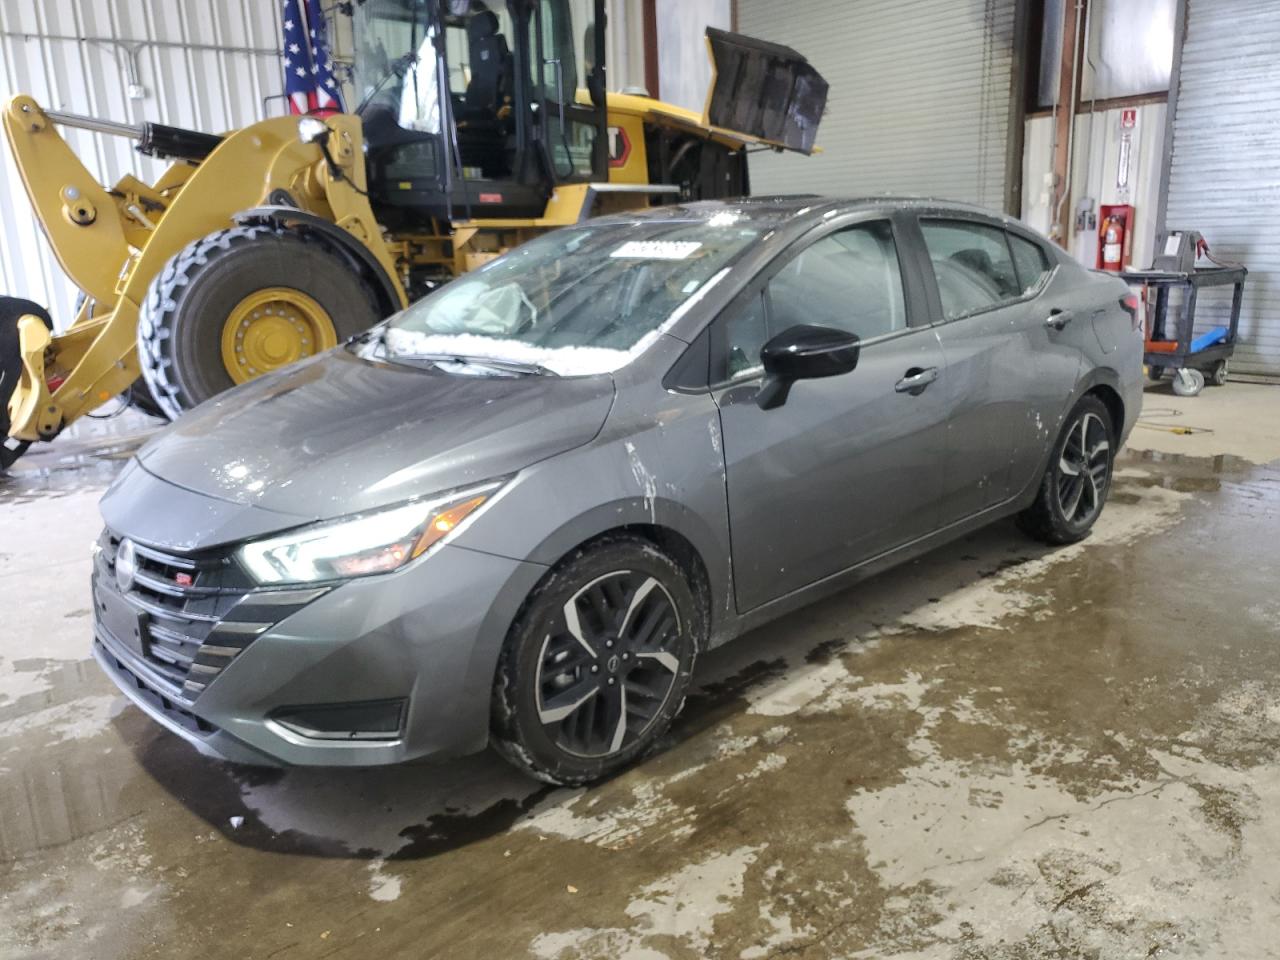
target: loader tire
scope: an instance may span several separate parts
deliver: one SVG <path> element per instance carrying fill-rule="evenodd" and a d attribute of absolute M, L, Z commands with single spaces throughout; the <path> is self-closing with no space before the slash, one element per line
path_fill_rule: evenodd
<path fill-rule="evenodd" d="M 169 419 L 152 394 L 150 388 L 144 379 L 140 377 L 128 389 L 123 395 L 129 406 L 146 415 L 161 420 Z"/>
<path fill-rule="evenodd" d="M 0 297 L 0 469 L 9 467 L 25 449 L 25 445 L 7 442 L 10 425 L 8 402 L 14 391 L 22 372 L 22 365 L 19 351 L 18 320 L 23 316 L 29 314 L 40 317 L 49 329 L 54 328 L 48 311 L 33 301 L 12 297 Z"/>
<path fill-rule="evenodd" d="M 171 258 L 152 281 L 138 319 L 138 352 L 143 379 L 158 407 L 170 420 L 239 382 L 224 360 L 224 333 L 231 315 L 262 290 L 283 290 L 311 304 L 312 312 L 332 326 L 326 337 L 308 337 L 308 353 L 322 351 L 374 325 L 381 317 L 373 291 L 351 267 L 317 240 L 268 226 L 250 225 L 221 230 L 195 241 Z M 276 368 L 256 363 L 247 376 L 256 376 Z M 245 368 L 236 373 L 243 380 Z"/>

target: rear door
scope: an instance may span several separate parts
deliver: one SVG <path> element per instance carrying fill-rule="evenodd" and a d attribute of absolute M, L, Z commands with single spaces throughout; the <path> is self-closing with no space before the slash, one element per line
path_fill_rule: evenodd
<path fill-rule="evenodd" d="M 1040 462 L 1044 448 L 1053 438 L 1057 421 L 1078 377 L 1081 355 L 1071 336 L 1047 326 L 1053 309 L 1043 298 L 1052 276 L 1047 255 L 1035 245 L 986 220 L 959 215 L 947 217 L 921 217 L 918 223 L 931 287 L 933 319 L 947 363 L 946 401 L 950 411 L 947 460 L 940 509 L 943 524 L 958 521 L 1005 501 L 1022 489 Z"/>
<path fill-rule="evenodd" d="M 918 324 L 926 315 L 916 279 L 900 266 L 898 236 L 889 219 L 860 219 L 827 226 L 799 243 L 719 317 L 713 327 L 713 392 L 720 408 L 737 604 L 742 612 L 799 589 L 928 532 L 936 525 L 946 418 L 942 389 L 942 353 L 934 330 Z M 863 340 L 858 368 L 842 376 L 796 382 L 783 406 L 762 411 L 755 401 L 761 383 L 760 348 L 772 336 L 796 324 L 819 324 L 856 332 Z"/>

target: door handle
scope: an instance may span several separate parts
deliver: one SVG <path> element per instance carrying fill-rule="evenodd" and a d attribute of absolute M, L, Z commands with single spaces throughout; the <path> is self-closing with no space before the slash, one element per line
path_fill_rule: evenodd
<path fill-rule="evenodd" d="M 1053 308 L 1044 322 L 1045 327 L 1060 331 L 1064 329 L 1073 319 L 1074 315 L 1071 311 L 1058 308 Z"/>
<path fill-rule="evenodd" d="M 908 393 L 916 397 L 925 390 L 929 384 L 936 380 L 939 372 L 937 367 L 921 368 L 913 367 L 907 371 L 903 378 L 895 384 L 895 391 L 899 393 Z"/>

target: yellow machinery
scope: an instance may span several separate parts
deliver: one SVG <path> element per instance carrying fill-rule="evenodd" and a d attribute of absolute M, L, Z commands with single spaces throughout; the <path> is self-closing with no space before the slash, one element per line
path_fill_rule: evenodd
<path fill-rule="evenodd" d="M 537 233 L 596 215 L 672 201 L 741 195 L 747 192 L 746 150 L 754 143 L 811 153 L 827 85 L 794 50 L 708 29 L 708 46 L 716 72 L 703 116 L 641 96 L 604 93 L 604 0 L 598 0 L 579 69 L 568 0 L 509 0 L 501 14 L 465 0 L 367 0 L 356 8 L 354 80 L 364 99 L 354 113 L 317 117 L 276 117 L 218 137 L 151 123 L 135 126 L 46 110 L 28 96 L 15 96 L 3 111 L 3 127 L 33 206 L 61 266 L 85 295 L 71 325 L 57 335 L 47 313 L 28 301 L 0 297 L 0 467 L 9 465 L 32 441 L 52 439 L 68 424 L 120 393 L 147 411 L 171 418 L 229 387 L 338 344 L 435 287 Z M 128 175 L 110 188 L 97 183 L 58 133 L 60 124 L 137 138 L 139 152 L 175 161 L 153 185 Z"/>

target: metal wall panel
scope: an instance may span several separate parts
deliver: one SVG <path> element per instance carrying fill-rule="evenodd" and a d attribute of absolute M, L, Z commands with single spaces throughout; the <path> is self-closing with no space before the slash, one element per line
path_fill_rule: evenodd
<path fill-rule="evenodd" d="M 743 33 L 789 45 L 805 55 L 831 84 L 828 105 L 817 140 L 824 153 L 812 156 L 754 154 L 751 160 L 752 193 L 807 192 L 843 195 L 894 193 L 933 195 L 1002 209 L 1006 206 L 1007 166 L 1014 65 L 1015 0 L 818 0 L 782 7 L 770 0 L 738 0 L 738 29 Z"/>
<path fill-rule="evenodd" d="M 1174 114 L 1166 218 L 1168 229 L 1195 229 L 1204 235 L 1216 257 L 1244 263 L 1249 269 L 1242 310 L 1241 339 L 1231 365 L 1237 371 L 1280 375 L 1280 167 L 1280 125 L 1275 121 L 1280 87 L 1280 4 L 1275 0 L 1188 0 L 1186 31 Z M 1212 296 L 1203 290 L 1198 314 L 1204 322 L 1222 322 L 1230 302 L 1225 293 Z"/>
<path fill-rule="evenodd" d="M 1154 103 L 1133 108 L 1136 117 L 1133 129 L 1121 128 L 1123 108 L 1078 113 L 1072 140 L 1074 154 L 1070 187 L 1070 215 L 1066 217 L 1069 236 L 1064 245 L 1081 264 L 1096 267 L 1098 228 L 1076 230 L 1076 212 L 1084 202 L 1096 214 L 1102 204 L 1129 203 L 1135 206 L 1135 225 L 1130 247 L 1130 265 L 1144 269 L 1152 263 L 1158 211 L 1160 168 L 1164 147 L 1166 104 Z M 1047 114 L 1026 120 L 1023 172 L 1022 220 L 1047 234 L 1053 221 L 1051 212 L 1054 118 Z M 1119 184 L 1121 138 L 1129 135 L 1130 159 L 1127 188 Z"/>
<path fill-rule="evenodd" d="M 42 106 L 130 123 L 152 120 L 209 132 L 222 132 L 284 110 L 283 101 L 273 101 L 264 109 L 263 98 L 281 93 L 278 3 L 271 0 L 6 0 L 0 3 L 0 104 L 17 92 L 30 93 Z M 61 329 L 71 320 L 76 290 L 60 269 L 35 221 L 6 143 L 0 150 L 0 293 L 20 295 L 48 305 Z M 111 184 L 127 172 L 149 181 L 161 174 L 164 164 L 136 155 L 128 139 L 61 128 L 69 143 L 99 182 Z M 136 41 L 137 80 L 147 89 L 143 100 L 126 96 L 128 54 L 123 46 L 94 40 Z"/>

